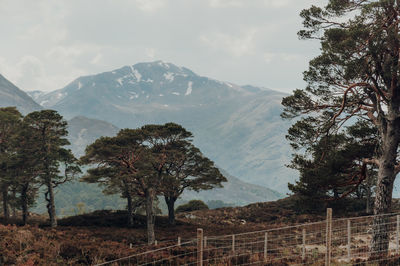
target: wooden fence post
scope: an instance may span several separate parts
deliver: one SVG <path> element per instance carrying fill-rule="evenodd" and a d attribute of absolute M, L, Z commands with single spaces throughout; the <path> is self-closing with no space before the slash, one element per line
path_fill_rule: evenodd
<path fill-rule="evenodd" d="M 325 264 L 326 266 L 330 266 L 331 264 L 331 250 L 332 232 L 332 210 L 331 208 L 327 208 L 326 230 L 326 245 Z"/>
<path fill-rule="evenodd" d="M 197 265 L 199 266 L 203 266 L 203 229 L 199 228 L 197 230 Z"/>
<path fill-rule="evenodd" d="M 397 215 L 396 231 L 396 251 L 398 255 L 399 251 L 399 248 L 400 250 L 399 245 L 400 245 L 399 243 L 400 239 L 398 238 L 400 238 L 399 233 L 400 235 L 400 215 Z"/>
<path fill-rule="evenodd" d="M 268 245 L 267 246 L 268 242 L 268 234 L 269 233 L 265 232 L 264 243 L 264 259 L 265 263 L 267 261 Z"/>
<path fill-rule="evenodd" d="M 347 220 L 347 236 L 348 234 L 347 239 L 348 240 L 347 247 L 347 253 L 348 259 L 350 262 L 351 258 L 351 221 L 349 220 Z"/>
<path fill-rule="evenodd" d="M 305 247 L 306 243 L 306 230 L 304 227 L 302 230 L 302 260 L 304 261 L 306 257 L 306 245 Z"/>
<path fill-rule="evenodd" d="M 235 251 L 235 235 L 232 235 L 232 251 Z"/>
<path fill-rule="evenodd" d="M 204 236 L 204 248 L 208 247 L 207 246 L 207 236 Z"/>
<path fill-rule="evenodd" d="M 178 237 L 178 246 L 181 246 L 181 237 Z"/>

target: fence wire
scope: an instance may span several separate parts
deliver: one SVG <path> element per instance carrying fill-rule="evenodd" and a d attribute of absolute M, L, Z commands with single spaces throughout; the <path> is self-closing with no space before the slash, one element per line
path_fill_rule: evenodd
<path fill-rule="evenodd" d="M 186 265 L 197 265 L 201 266 L 216 265 L 325 265 L 329 264 L 350 265 L 377 265 L 388 263 L 392 265 L 400 265 L 400 213 L 392 213 L 383 215 L 356 217 L 345 219 L 328 219 L 324 221 L 238 234 L 217 236 L 205 236 L 200 228 L 197 238 L 185 241 L 178 240 L 177 244 L 147 251 L 127 257 L 102 263 L 97 265 L 137 265 L 150 266 L 165 265 L 169 266 Z M 375 238 L 375 244 L 385 248 L 380 250 L 379 254 L 374 254 L 371 249 L 374 228 L 378 227 L 381 229 L 389 244 L 385 246 L 385 237 Z"/>

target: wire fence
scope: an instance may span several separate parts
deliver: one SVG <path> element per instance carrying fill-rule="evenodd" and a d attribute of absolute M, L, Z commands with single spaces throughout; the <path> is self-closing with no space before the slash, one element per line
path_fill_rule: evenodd
<path fill-rule="evenodd" d="M 179 239 L 175 245 L 161 247 L 155 250 L 151 250 L 116 260 L 106 262 L 97 265 L 143 265 L 148 266 L 165 265 L 169 266 L 184 265 L 196 265 L 200 266 L 217 265 L 341 265 L 377 265 L 382 264 L 400 265 L 400 213 L 395 213 L 376 216 L 367 216 L 342 219 L 332 219 L 332 211 L 328 208 L 326 221 L 304 224 L 246 233 L 218 236 L 206 236 L 201 228 L 197 230 L 197 238 L 186 241 Z M 372 243 L 381 247 L 379 254 L 374 254 L 371 250 Z M 373 241 L 373 231 L 379 229 L 382 234 Z"/>

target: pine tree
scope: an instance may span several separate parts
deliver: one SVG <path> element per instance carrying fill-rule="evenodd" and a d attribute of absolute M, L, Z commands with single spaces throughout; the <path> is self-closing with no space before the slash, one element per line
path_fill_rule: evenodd
<path fill-rule="evenodd" d="M 364 158 L 363 162 L 367 164 L 374 164 L 378 169 L 378 174 L 374 207 L 374 213 L 378 215 L 390 212 L 392 198 L 393 184 L 400 167 L 397 157 L 400 140 L 400 73 L 399 69 L 400 47 L 400 37 L 399 33 L 400 19 L 400 2 L 393 0 L 329 0 L 327 5 L 323 8 L 314 6 L 301 12 L 305 29 L 299 32 L 300 37 L 306 39 L 319 39 L 321 43 L 321 54 L 310 61 L 309 70 L 304 73 L 304 78 L 308 85 L 305 90 L 295 90 L 293 95 L 285 98 L 282 103 L 285 107 L 283 116 L 287 118 L 294 117 L 301 115 L 306 116 L 310 125 L 316 132 L 315 137 L 318 138 L 339 128 L 353 117 L 357 116 L 365 119 L 378 130 L 379 150 L 373 158 Z M 389 238 L 386 217 L 377 215 L 374 220 L 371 254 L 378 256 L 386 255 L 389 243 Z"/>
<path fill-rule="evenodd" d="M 15 148 L 12 141 L 19 129 L 22 117 L 18 110 L 14 107 L 7 107 L 3 108 L 0 108 L 0 186 L 2 198 L 3 206 L 3 214 L 6 221 L 9 217 L 9 205 L 8 201 L 9 197 L 9 189 L 13 182 L 13 178 L 11 174 L 10 164 L 12 163 L 11 157 L 14 152 L 15 154 Z"/>
<path fill-rule="evenodd" d="M 70 144 L 66 138 L 67 134 L 67 122 L 56 111 L 50 110 L 43 110 L 30 113 L 24 119 L 24 123 L 29 130 L 33 139 L 35 155 L 38 160 L 37 170 L 40 181 L 46 188 L 45 196 L 51 227 L 57 227 L 57 222 L 55 204 L 55 198 L 54 189 L 59 185 L 72 180 L 74 176 L 80 172 L 80 169 L 75 158 L 70 150 L 63 148 Z M 62 175 L 59 173 L 63 171 Z"/>
<path fill-rule="evenodd" d="M 308 141 L 306 145 L 300 145 L 296 142 L 301 142 L 300 138 L 304 141 L 306 135 L 313 137 L 309 132 L 302 132 L 303 130 L 307 131 L 308 127 L 302 127 L 302 121 L 292 126 L 287 137 L 289 139 L 296 152 L 293 157 L 290 167 L 299 171 L 300 177 L 298 181 L 294 184 L 289 184 L 289 189 L 297 196 L 296 198 L 301 207 L 310 211 L 315 211 L 328 204 L 339 206 L 342 199 L 351 197 L 360 199 L 363 198 L 367 199 L 371 197 L 371 180 L 376 178 L 375 166 L 369 166 L 362 162 L 363 158 L 369 158 L 375 155 L 377 147 L 377 132 L 376 128 L 371 128 L 363 121 L 359 121 L 342 132 L 321 137 L 317 142 Z"/>
<path fill-rule="evenodd" d="M 97 140 L 86 148 L 85 154 L 81 159 L 81 163 L 88 164 L 91 168 L 87 171 L 88 174 L 82 178 L 82 181 L 92 183 L 98 183 L 105 187 L 103 192 L 107 194 L 114 194 L 118 193 L 127 199 L 128 217 L 128 225 L 133 227 L 133 210 L 135 209 L 134 202 L 135 197 L 144 197 L 144 188 L 146 185 L 146 178 L 150 169 L 148 165 L 149 152 L 144 145 L 144 137 L 140 129 L 124 129 L 119 132 L 117 136 L 113 137 L 102 137 Z"/>
<path fill-rule="evenodd" d="M 175 212 L 174 207 L 176 201 L 186 188 L 197 191 L 211 189 L 215 187 L 222 187 L 221 183 L 228 181 L 220 172 L 213 162 L 202 154 L 198 148 L 188 141 L 180 141 L 167 146 L 167 164 L 165 168 L 165 175 L 162 180 L 161 188 L 161 192 L 165 199 L 168 208 L 169 224 L 175 224 Z"/>

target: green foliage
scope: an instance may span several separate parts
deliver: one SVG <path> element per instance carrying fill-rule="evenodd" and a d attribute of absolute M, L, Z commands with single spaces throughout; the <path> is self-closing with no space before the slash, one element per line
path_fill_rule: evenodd
<path fill-rule="evenodd" d="M 70 143 L 64 138 L 67 134 L 66 128 L 67 124 L 63 119 L 56 111 L 48 110 L 33 112 L 24 117 L 13 107 L 0 108 L 0 167 L 4 167 L 0 175 L 0 186 L 2 190 L 3 211 L 7 219 L 8 205 L 11 205 L 15 209 L 21 209 L 23 214 L 23 222 L 26 223 L 28 208 L 34 206 L 40 186 L 47 186 L 45 194 L 48 202 L 47 206 L 51 221 L 52 227 L 56 225 L 55 213 L 54 194 L 53 189 L 60 184 L 64 183 L 72 179 L 80 170 L 75 158 L 70 151 L 62 147 Z M 59 173 L 63 171 L 62 175 Z"/>
<path fill-rule="evenodd" d="M 183 204 L 181 205 L 176 208 L 176 211 L 177 213 L 194 211 L 197 210 L 202 210 L 209 209 L 209 207 L 203 201 L 199 200 L 192 200 L 185 204 Z"/>
<path fill-rule="evenodd" d="M 24 119 L 24 126 L 32 137 L 31 143 L 34 150 L 34 157 L 36 160 L 35 168 L 38 169 L 36 173 L 42 185 L 46 186 L 45 198 L 47 202 L 47 207 L 50 219 L 51 226 L 54 227 L 57 225 L 56 218 L 55 201 L 54 188 L 73 179 L 77 174 L 81 172 L 76 159 L 71 152 L 63 147 L 70 144 L 66 138 L 67 134 L 67 123 L 60 114 L 52 110 L 43 110 L 30 113 Z M 60 170 L 63 170 L 63 174 L 60 174 Z"/>
<path fill-rule="evenodd" d="M 378 168 L 377 186 L 375 206 L 377 213 L 387 212 L 390 208 L 392 189 L 394 180 L 400 168 L 397 150 L 400 142 L 400 116 L 399 112 L 400 100 L 399 49 L 400 45 L 399 22 L 400 5 L 398 1 L 329 0 L 325 7 L 313 6 L 301 12 L 304 29 L 297 34 L 304 39 L 319 39 L 321 44 L 321 54 L 310 61 L 308 70 L 303 73 L 308 86 L 283 99 L 284 110 L 282 114 L 283 119 L 298 118 L 296 122 L 289 130 L 287 137 L 295 151 L 291 166 L 300 171 L 300 178 L 298 182 L 289 186 L 293 192 L 304 197 L 304 201 L 312 205 L 319 199 L 329 201 L 347 196 L 354 197 L 370 197 L 371 184 Z"/>
<path fill-rule="evenodd" d="M 177 199 L 185 189 L 191 189 L 196 191 L 221 186 L 221 182 L 227 181 L 215 166 L 213 162 L 204 156 L 191 142 L 193 136 L 181 126 L 173 123 L 169 123 L 162 125 L 146 125 L 138 129 L 123 129 L 114 137 L 102 137 L 87 147 L 85 156 L 81 157 L 81 162 L 91 166 L 87 175 L 83 177 L 82 181 L 93 183 L 98 183 L 104 186 L 104 193 L 111 194 L 121 194 L 128 202 L 128 213 L 132 214 L 134 207 L 133 198 L 146 198 L 146 205 L 156 200 L 156 195 L 164 195 L 168 206 L 170 217 L 173 216 L 174 204 Z"/>
<path fill-rule="evenodd" d="M 191 142 L 186 140 L 184 141 L 174 142 L 167 146 L 167 162 L 163 179 L 162 179 L 160 191 L 164 197 L 168 207 L 170 223 L 174 225 L 174 205 L 179 196 L 182 194 L 185 189 L 188 189 L 196 191 L 211 189 L 215 187 L 222 187 L 221 183 L 228 180 L 221 174 L 219 170 L 210 159 L 206 158 Z"/>
<path fill-rule="evenodd" d="M 8 216 L 9 192 L 11 187 L 15 180 L 15 175 L 13 175 L 13 172 L 15 164 L 13 162 L 13 158 L 15 154 L 15 138 L 18 133 L 20 127 L 22 115 L 18 111 L 15 107 L 6 107 L 4 108 L 0 108 L 0 186 L 3 205 L 3 212 L 7 219 Z"/>
<path fill-rule="evenodd" d="M 369 158 L 374 156 L 377 145 L 376 134 L 376 129 L 369 128 L 364 121 L 359 121 L 342 132 L 337 134 L 324 136 L 316 143 L 307 146 L 307 152 L 304 154 L 294 154 L 290 167 L 299 171 L 300 177 L 296 183 L 288 185 L 289 189 L 298 196 L 298 202 L 304 209 L 313 210 L 318 210 L 326 207 L 329 202 L 340 200 L 345 197 L 362 198 L 371 197 L 372 193 L 372 182 L 376 177 L 376 172 L 374 167 L 367 168 L 367 165 L 362 163 L 363 158 Z"/>

